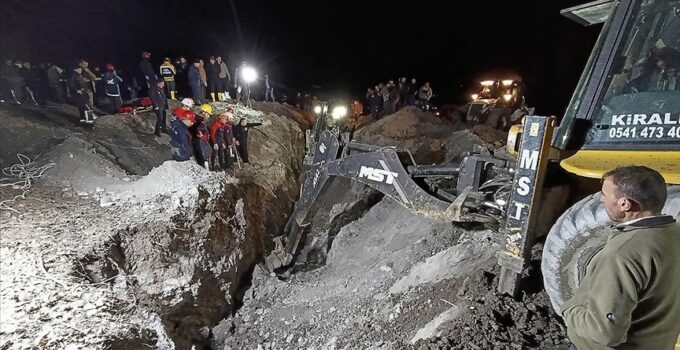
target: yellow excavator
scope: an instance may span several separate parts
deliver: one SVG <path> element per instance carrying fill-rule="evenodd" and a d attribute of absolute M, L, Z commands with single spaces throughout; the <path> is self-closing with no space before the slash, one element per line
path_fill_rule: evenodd
<path fill-rule="evenodd" d="M 408 150 L 353 143 L 334 129 L 324 131 L 310 149 L 311 164 L 304 181 L 300 198 L 282 236 L 275 238 L 276 248 L 265 259 L 266 267 L 272 271 L 292 263 L 315 200 L 323 190 L 330 177 L 345 177 L 372 187 L 415 213 L 439 220 L 453 222 L 480 222 L 497 228 L 505 239 L 497 258 L 501 269 L 498 292 L 517 296 L 522 289 L 523 277 L 530 268 L 531 247 L 545 237 L 541 265 L 545 288 L 556 311 L 571 297 L 591 259 L 605 244 L 609 220 L 599 198 L 599 180 L 605 172 L 624 165 L 644 165 L 659 171 L 670 186 L 664 214 L 680 217 L 680 157 L 680 0 L 598 0 L 593 2 L 563 10 L 562 14 L 584 25 L 603 24 L 601 32 L 566 111 L 562 117 L 525 116 L 522 123 L 511 127 L 508 135 L 507 152 L 488 151 L 468 155 L 456 164 L 418 165 Z"/>

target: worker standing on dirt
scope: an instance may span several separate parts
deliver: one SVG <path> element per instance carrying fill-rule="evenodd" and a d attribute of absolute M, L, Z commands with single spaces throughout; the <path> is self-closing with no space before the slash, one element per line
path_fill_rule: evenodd
<path fill-rule="evenodd" d="M 425 82 L 423 86 L 419 89 L 418 96 L 419 104 L 421 109 L 425 109 L 423 110 L 429 109 L 429 102 L 433 95 L 433 92 L 429 82 Z"/>
<path fill-rule="evenodd" d="M 95 85 L 98 80 L 102 79 L 98 77 L 89 69 L 89 62 L 83 59 L 81 59 L 79 63 L 79 67 L 81 67 L 82 71 L 81 75 L 86 84 L 86 93 L 88 104 L 91 110 L 94 106 L 94 94 L 96 91 Z"/>
<path fill-rule="evenodd" d="M 210 144 L 210 131 L 208 127 L 208 123 L 213 111 L 212 107 L 208 104 L 204 104 L 200 106 L 199 116 L 196 116 L 195 123 L 189 128 L 192 138 L 193 147 L 194 153 L 197 163 L 205 168 L 205 169 L 210 170 L 209 161 L 211 159 L 212 151 Z"/>
<path fill-rule="evenodd" d="M 51 93 L 52 99 L 54 102 L 62 104 L 65 102 L 63 89 L 61 84 L 62 76 L 61 78 L 62 70 L 55 64 L 49 64 L 47 71 L 47 77 L 49 89 Z"/>
<path fill-rule="evenodd" d="M 201 102 L 202 100 L 203 102 L 206 97 L 206 90 L 208 86 L 207 73 L 205 69 L 205 65 L 203 60 L 199 58 L 199 64 L 198 69 L 201 82 Z"/>
<path fill-rule="evenodd" d="M 77 66 L 73 71 L 73 73 L 69 79 L 68 84 L 69 88 L 72 92 L 73 101 L 76 105 L 79 111 L 80 117 L 80 122 L 90 122 L 88 114 L 89 109 L 88 107 L 87 84 L 84 79 L 82 75 L 83 69 L 81 66 Z"/>
<path fill-rule="evenodd" d="M 215 57 L 211 56 L 208 63 L 205 68 L 207 79 L 208 87 L 208 91 L 211 98 L 212 102 L 216 102 L 218 97 L 220 83 L 219 74 L 220 69 Z"/>
<path fill-rule="evenodd" d="M 417 81 L 416 78 L 412 78 L 410 82 L 407 86 L 407 100 L 406 102 L 408 106 L 415 106 L 416 104 L 416 95 L 418 91 Z"/>
<path fill-rule="evenodd" d="M 248 142 L 248 134 L 250 128 L 255 127 L 262 125 L 271 125 L 271 121 L 266 121 L 263 123 L 248 123 L 247 118 L 241 117 L 239 124 L 234 126 L 233 131 L 234 136 L 236 141 L 236 144 L 239 155 L 244 163 L 249 163 Z"/>
<path fill-rule="evenodd" d="M 193 153 L 191 143 L 191 138 L 188 127 L 192 127 L 196 120 L 196 117 L 194 113 L 191 109 L 195 102 L 189 98 L 185 98 L 181 101 L 181 105 L 174 109 L 171 116 L 171 131 L 170 135 L 171 139 L 170 145 L 173 159 L 177 161 L 186 161 L 193 158 Z"/>
<path fill-rule="evenodd" d="M 104 90 L 106 95 L 111 103 L 111 114 L 116 114 L 121 106 L 122 105 L 121 90 L 120 86 L 123 82 L 123 79 L 117 75 L 117 73 L 113 64 L 107 64 L 105 68 L 108 70 L 104 73 L 103 78 L 105 86 Z"/>
<path fill-rule="evenodd" d="M 218 154 L 215 160 L 213 156 L 213 168 L 214 170 L 214 165 L 218 160 L 222 171 L 231 168 L 232 164 L 230 152 L 232 144 L 234 144 L 235 140 L 233 134 L 233 127 L 230 121 L 234 116 L 234 111 L 232 108 L 228 108 L 227 110 L 219 114 L 217 119 L 212 123 L 210 132 L 214 153 Z"/>
<path fill-rule="evenodd" d="M 226 101 L 228 95 L 227 91 L 229 90 L 229 84 L 231 77 L 227 66 L 220 56 L 216 57 L 216 61 L 219 66 L 219 70 L 218 99 L 221 101 Z"/>
<path fill-rule="evenodd" d="M 572 298 L 563 304 L 562 312 L 568 331 L 568 336 L 578 350 L 601 349 L 673 349 L 680 330 L 680 224 L 671 216 L 661 214 L 667 197 L 667 188 L 663 177 L 655 170 L 641 166 L 618 167 L 603 176 L 601 200 L 609 217 L 616 224 L 610 228 L 607 243 L 591 260 L 580 285 Z"/>
<path fill-rule="evenodd" d="M 202 96 L 202 82 L 199 69 L 200 64 L 200 60 L 196 59 L 193 63 L 188 70 L 188 83 L 192 92 L 193 99 L 197 103 L 202 103 L 204 96 Z"/>
<path fill-rule="evenodd" d="M 145 92 L 150 93 L 155 85 L 157 78 L 150 62 L 150 53 L 146 51 L 142 53 L 142 58 L 139 63 L 139 67 L 141 75 L 143 79 L 142 88 Z"/>
<path fill-rule="evenodd" d="M 168 107 L 167 98 L 165 91 L 165 82 L 162 80 L 158 80 L 155 87 L 151 93 L 150 93 L 153 105 L 153 109 L 156 116 L 156 122 L 154 132 L 154 136 L 160 137 L 162 132 L 167 133 L 166 111 Z"/>
<path fill-rule="evenodd" d="M 380 116 L 381 108 L 383 104 L 383 100 L 381 95 L 375 90 L 369 89 L 368 101 L 369 105 L 370 113 L 374 120 L 377 120 Z"/>
<path fill-rule="evenodd" d="M 172 100 L 176 100 L 176 96 L 177 90 L 175 81 L 176 71 L 175 66 L 171 62 L 170 58 L 165 57 L 163 64 L 160 67 L 160 74 L 162 78 L 165 83 L 166 92 L 166 96 L 169 95 Z"/>
<path fill-rule="evenodd" d="M 265 85 L 265 101 L 267 101 L 271 100 L 271 102 L 275 102 L 274 94 L 273 89 L 270 84 L 269 77 L 268 73 L 264 75 Z"/>

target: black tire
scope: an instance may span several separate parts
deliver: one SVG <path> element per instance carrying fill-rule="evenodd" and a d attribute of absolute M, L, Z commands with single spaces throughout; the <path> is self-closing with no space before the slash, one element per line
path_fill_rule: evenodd
<path fill-rule="evenodd" d="M 601 194 L 597 193 L 583 199 L 564 212 L 552 227 L 546 239 L 541 263 L 545 289 L 556 312 L 560 312 L 562 303 L 570 298 L 578 285 L 587 265 L 595 254 L 603 247 L 606 242 L 608 228 L 611 223 L 600 200 Z M 663 213 L 677 218 L 680 217 L 680 186 L 670 186 L 668 192 L 668 197 Z"/>
<path fill-rule="evenodd" d="M 496 129 L 503 130 L 507 130 L 511 127 L 510 114 L 505 108 L 496 108 L 490 111 L 488 116 L 486 120 L 486 124 Z"/>

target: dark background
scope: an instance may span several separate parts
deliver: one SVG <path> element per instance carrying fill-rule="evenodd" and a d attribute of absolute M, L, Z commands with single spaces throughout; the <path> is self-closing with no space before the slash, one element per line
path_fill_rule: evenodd
<path fill-rule="evenodd" d="M 561 16 L 560 9 L 586 2 L 573 0 L 499 1 L 344 1 L 302 0 L 298 1 L 254 0 L 187 1 L 169 0 L 0 0 L 0 53 L 1 57 L 40 62 L 58 62 L 70 68 L 82 56 L 95 65 L 113 64 L 133 69 L 143 50 L 151 51 L 153 64 L 159 65 L 163 56 L 205 57 L 211 55 L 223 55 L 231 67 L 245 59 L 263 73 L 268 72 L 279 91 L 307 91 L 317 94 L 363 97 L 366 87 L 400 76 L 416 77 L 420 83 L 430 80 L 439 103 L 462 103 L 477 87 L 478 79 L 520 75 L 528 88 L 528 102 L 544 115 L 562 115 L 600 28 L 586 28 Z"/>

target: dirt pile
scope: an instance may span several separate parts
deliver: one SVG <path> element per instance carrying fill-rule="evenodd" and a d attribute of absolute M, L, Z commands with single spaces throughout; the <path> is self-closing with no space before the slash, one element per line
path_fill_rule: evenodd
<path fill-rule="evenodd" d="M 92 131 L 62 123 L 24 119 L 10 113 L 2 116 L 18 124 L 46 123 L 64 136 L 46 143 L 44 149 L 35 148 L 39 162 L 54 162 L 55 166 L 34 182 L 28 198 L 15 206 L 21 215 L 3 214 L 0 224 L 3 234 L 1 246 L 2 322 L 0 348 L 18 349 L 37 346 L 52 349 L 98 348 L 131 349 L 143 348 L 174 349 L 203 348 L 207 334 L 201 330 L 216 323 L 230 313 L 257 260 L 261 257 L 270 236 L 279 232 L 296 197 L 304 144 L 301 131 L 295 122 L 286 117 L 252 111 L 273 124 L 251 134 L 251 164 L 229 174 L 207 171 L 190 162 L 164 161 L 169 157 L 167 138 L 151 137 L 153 115 L 100 117 Z M 12 153 L 23 148 L 22 144 L 8 144 Z M 0 193 L 3 199 L 10 195 L 4 187 Z"/>

